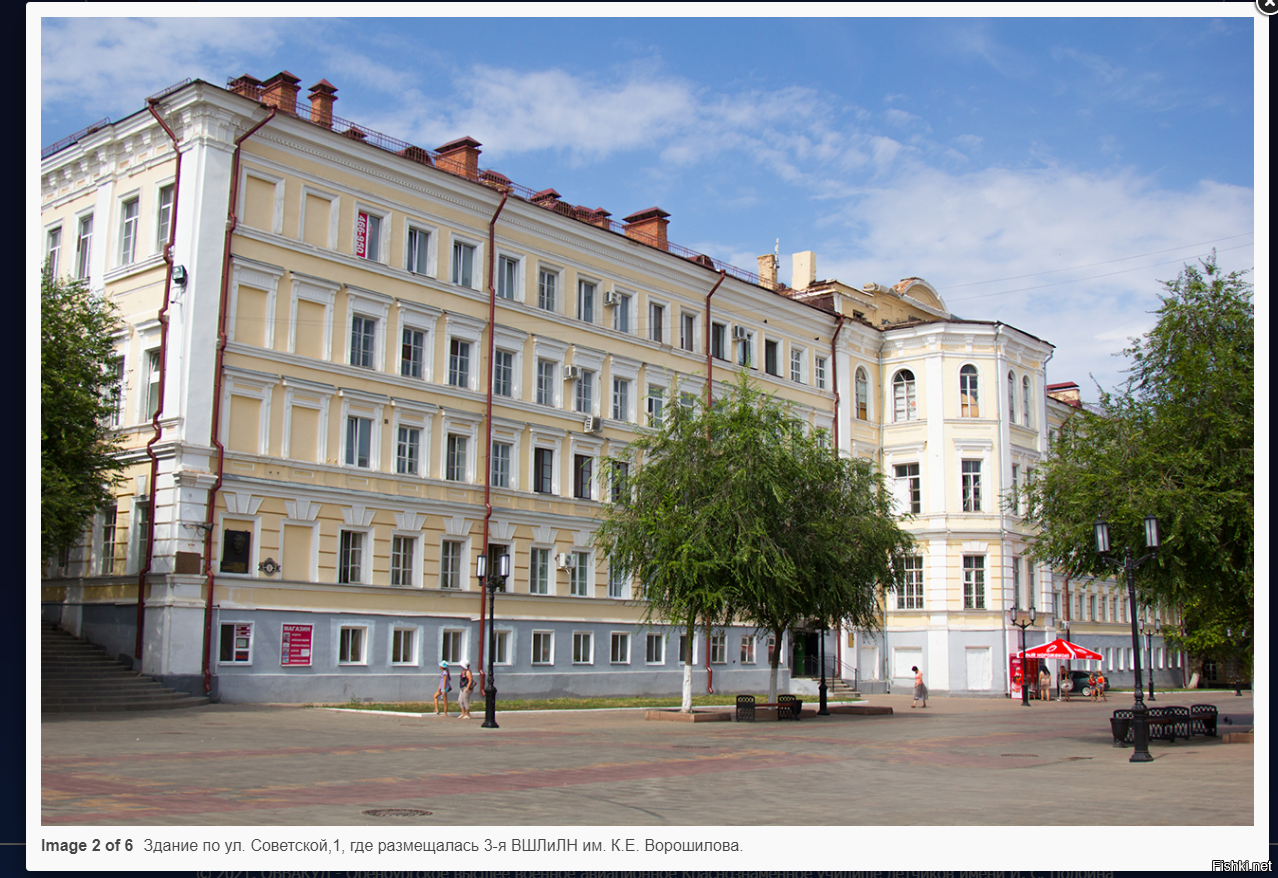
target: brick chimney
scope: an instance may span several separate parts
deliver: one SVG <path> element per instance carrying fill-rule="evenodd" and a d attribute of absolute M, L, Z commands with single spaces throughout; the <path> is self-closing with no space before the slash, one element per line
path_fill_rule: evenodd
<path fill-rule="evenodd" d="M 233 93 L 241 95 L 255 100 L 259 100 L 261 96 L 262 85 L 261 81 L 248 74 L 244 74 L 232 80 L 228 85 L 228 89 Z"/>
<path fill-rule="evenodd" d="M 280 112 L 296 115 L 296 105 L 300 79 L 287 71 L 282 71 L 265 82 L 261 100 L 265 104 L 276 107 Z"/>
<path fill-rule="evenodd" d="M 632 214 L 624 218 L 626 236 L 662 250 L 668 250 L 667 230 L 669 214 L 658 207 L 652 207 Z"/>
<path fill-rule="evenodd" d="M 478 157 L 481 152 L 479 142 L 468 136 L 450 142 L 437 148 L 438 159 L 436 165 L 441 169 L 472 180 L 478 178 Z"/>
<path fill-rule="evenodd" d="M 558 202 L 561 196 L 554 188 L 549 188 L 536 193 L 529 199 L 532 203 L 542 207 L 551 208 Z"/>
<path fill-rule="evenodd" d="M 792 255 L 792 288 L 799 290 L 807 289 L 816 279 L 816 257 L 814 251 L 803 251 Z"/>
<path fill-rule="evenodd" d="M 581 218 L 585 221 L 600 228 L 611 229 L 610 212 L 599 206 Z"/>
<path fill-rule="evenodd" d="M 760 279 L 760 285 L 768 289 L 775 290 L 777 287 L 777 257 L 773 254 L 766 254 L 757 257 L 758 268 L 758 272 Z"/>
<path fill-rule="evenodd" d="M 310 88 L 310 100 L 311 104 L 310 121 L 325 128 L 332 128 L 333 120 L 333 103 L 337 100 L 335 93 L 338 89 L 326 80 L 322 79 Z"/>

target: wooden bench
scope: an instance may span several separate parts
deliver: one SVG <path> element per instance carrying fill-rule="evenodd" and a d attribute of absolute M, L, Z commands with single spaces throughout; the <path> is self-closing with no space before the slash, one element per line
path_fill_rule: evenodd
<path fill-rule="evenodd" d="M 756 709 L 776 709 L 777 720 L 788 719 L 798 721 L 801 715 L 802 701 L 793 695 L 779 695 L 776 703 L 757 703 L 755 696 L 747 695 L 738 695 L 736 699 L 736 722 L 754 722 L 756 718 Z"/>

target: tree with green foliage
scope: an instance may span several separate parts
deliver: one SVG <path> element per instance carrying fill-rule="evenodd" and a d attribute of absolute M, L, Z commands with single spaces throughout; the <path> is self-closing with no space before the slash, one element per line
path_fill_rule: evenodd
<path fill-rule="evenodd" d="M 1222 273 L 1213 257 L 1196 266 L 1187 265 L 1174 281 L 1166 281 L 1156 327 L 1124 351 L 1132 363 L 1126 383 L 1113 393 L 1102 392 L 1097 412 L 1081 409 L 1068 418 L 1035 480 L 1022 490 L 1030 520 L 1039 527 L 1035 555 L 1075 575 L 1112 575 L 1093 547 L 1092 524 L 1099 517 L 1109 522 L 1112 546 L 1143 552 L 1142 518 L 1151 512 L 1159 518 L 1162 545 L 1155 559 L 1141 568 L 1136 578 L 1140 603 L 1177 608 L 1186 625 L 1185 633 L 1164 629 L 1168 641 L 1199 654 L 1242 652 L 1250 662 L 1251 646 L 1238 632 L 1254 627 L 1254 314 L 1252 287 L 1241 272 Z"/>
<path fill-rule="evenodd" d="M 54 278 L 46 265 L 41 277 L 41 557 L 50 559 L 77 542 L 95 512 L 112 500 L 111 488 L 119 481 L 122 465 L 117 457 L 118 443 L 108 426 L 118 404 L 118 377 L 113 370 L 114 350 L 113 336 L 120 326 L 116 308 L 108 301 L 90 291 L 83 281 Z"/>
<path fill-rule="evenodd" d="M 895 585 L 911 538 L 896 526 L 882 482 L 866 461 L 841 460 L 779 402 L 756 388 L 744 374 L 731 393 L 707 410 L 696 405 L 672 407 L 660 429 L 633 442 L 625 459 L 612 462 L 628 468 L 628 489 L 607 507 L 595 542 L 610 556 L 610 564 L 635 576 L 650 622 L 669 622 L 685 630 L 690 640 L 698 626 L 716 626 L 741 618 L 778 638 L 800 619 L 846 620 L 876 628 L 885 590 Z M 684 657 L 683 711 L 691 710 L 691 649 Z M 773 653 L 769 698 L 775 700 L 779 649 Z"/>

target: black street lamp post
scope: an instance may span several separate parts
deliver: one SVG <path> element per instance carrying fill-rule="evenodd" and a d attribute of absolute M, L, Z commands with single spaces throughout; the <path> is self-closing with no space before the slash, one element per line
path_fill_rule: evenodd
<path fill-rule="evenodd" d="M 1032 607 L 1027 611 L 1014 607 L 1009 610 L 1009 620 L 1012 625 L 1020 629 L 1020 648 L 1022 665 L 1021 672 L 1022 705 L 1026 707 L 1030 706 L 1029 693 L 1029 681 L 1026 674 L 1025 643 L 1025 630 L 1036 622 L 1036 609 Z"/>
<path fill-rule="evenodd" d="M 1146 653 L 1149 675 L 1149 688 L 1148 701 L 1155 701 L 1152 646 L 1152 637 L 1160 632 L 1160 625 L 1152 606 L 1146 606 L 1146 617 L 1142 629 L 1146 642 Z"/>
<path fill-rule="evenodd" d="M 499 728 L 495 719 L 496 693 L 493 665 L 495 649 L 494 608 L 496 591 L 500 588 L 504 590 L 504 584 L 510 573 L 510 559 L 508 554 L 500 555 L 497 559 L 497 571 L 487 572 L 487 555 L 481 553 L 477 560 L 477 577 L 485 584 L 489 599 L 488 628 L 488 664 L 484 689 L 485 701 L 485 719 L 480 728 Z"/>
<path fill-rule="evenodd" d="M 819 706 L 818 715 L 825 716 L 829 716 L 827 701 L 827 690 L 825 666 L 825 648 L 826 626 L 823 618 L 822 625 L 820 649 L 821 677 L 819 687 Z"/>
<path fill-rule="evenodd" d="M 1132 721 L 1134 750 L 1129 762 L 1147 762 L 1154 761 L 1148 750 L 1148 720 L 1147 709 L 1143 699 L 1138 624 L 1138 607 L 1135 591 L 1135 572 L 1137 568 L 1154 557 L 1160 544 L 1157 518 L 1148 514 L 1144 519 L 1145 543 L 1150 552 L 1134 560 L 1130 545 L 1125 548 L 1122 560 L 1109 558 L 1110 547 L 1107 523 L 1099 518 L 1094 524 L 1094 533 L 1097 550 L 1108 565 L 1123 570 L 1126 576 L 1129 598 L 1133 650 L 1134 688 L 1134 702 L 1132 710 Z"/>

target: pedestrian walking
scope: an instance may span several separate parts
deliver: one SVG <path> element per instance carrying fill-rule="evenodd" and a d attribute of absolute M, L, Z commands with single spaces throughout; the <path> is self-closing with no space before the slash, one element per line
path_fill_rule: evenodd
<path fill-rule="evenodd" d="M 459 687 L 458 702 L 461 712 L 459 718 L 466 719 L 471 719 L 470 710 L 471 694 L 475 687 L 475 681 L 468 662 L 460 663 L 461 671 L 459 677 Z"/>
<path fill-rule="evenodd" d="M 440 669 L 440 675 L 437 689 L 434 694 L 435 714 L 441 715 L 439 702 L 441 697 L 443 698 L 443 708 L 442 715 L 448 715 L 448 693 L 451 689 L 451 679 L 449 671 L 449 664 L 445 661 L 441 661 L 439 665 Z"/>
<path fill-rule="evenodd" d="M 1095 702 L 1098 700 L 1097 685 L 1097 674 L 1093 672 L 1089 674 L 1088 681 L 1088 692 L 1091 701 Z"/>
<path fill-rule="evenodd" d="M 1050 701 L 1051 674 L 1045 666 L 1040 670 L 1039 677 L 1039 700 Z"/>
<path fill-rule="evenodd" d="M 1102 672 L 1098 672 L 1096 678 L 1094 693 L 1099 692 L 1101 700 L 1107 701 L 1106 688 L 1106 680 Z"/>
<path fill-rule="evenodd" d="M 922 700 L 922 707 L 926 709 L 927 689 L 923 681 L 923 675 L 917 666 L 913 666 L 912 670 L 915 674 L 912 708 L 917 706 L 918 701 Z"/>

